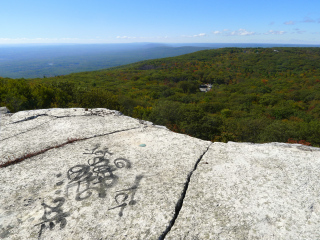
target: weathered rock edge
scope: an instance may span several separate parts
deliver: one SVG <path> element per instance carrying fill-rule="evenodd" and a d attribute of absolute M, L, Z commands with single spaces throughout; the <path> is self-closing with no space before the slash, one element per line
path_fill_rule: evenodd
<path fill-rule="evenodd" d="M 5 114 L 1 116 L 0 137 L 1 148 L 0 157 L 0 165 L 10 161 L 14 162 L 19 159 L 24 159 L 28 156 L 44 151 L 53 147 L 62 145 L 66 143 L 70 140 L 87 139 L 94 137 L 106 135 L 115 132 L 144 127 L 149 123 L 140 121 L 129 117 L 123 116 L 120 112 L 106 109 L 85 109 L 73 108 L 71 109 L 49 109 L 29 111 L 24 111 L 9 115 Z M 19 145 L 12 144 L 12 142 L 19 142 Z M 24 141 L 27 137 L 30 141 Z M 67 117 L 68 121 L 64 121 Z M 46 137 L 51 136 L 51 138 Z"/>
<path fill-rule="evenodd" d="M 319 179 L 320 171 L 320 149 L 296 144 L 273 143 L 261 144 L 238 143 L 230 142 L 226 144 L 217 142 L 212 144 L 191 178 L 188 190 L 180 213 L 173 227 L 165 239 L 289 239 L 320 239 L 320 183 Z"/>
<path fill-rule="evenodd" d="M 21 112 L 14 114 L 1 114 L 0 139 L 0 163 L 4 163 L 3 157 L 13 156 L 21 160 L 19 164 L 13 165 L 0 169 L 0 238 L 13 239 L 193 239 L 319 239 L 320 217 L 320 183 L 318 179 L 320 172 L 320 149 L 296 144 L 273 143 L 267 144 L 235 143 L 211 143 L 172 132 L 144 121 L 127 117 L 118 112 L 104 109 L 47 109 Z M 103 146 L 107 146 L 110 160 L 127 159 L 132 167 L 116 171 L 118 180 L 116 184 L 104 189 L 108 194 L 101 198 L 95 189 L 91 188 L 92 196 L 88 200 L 73 198 L 76 191 L 69 195 L 67 189 L 72 186 L 69 171 L 77 166 L 84 166 L 82 151 L 99 145 L 101 150 L 93 154 L 103 151 Z M 46 210 L 43 214 L 42 205 L 54 200 L 54 195 L 65 200 L 65 206 L 58 211 L 67 211 L 65 216 L 66 226 L 58 230 L 59 221 L 46 222 Z M 140 185 L 134 188 L 135 202 L 117 214 L 115 205 L 119 188 L 133 191 L 132 182 L 138 176 Z M 65 179 L 52 187 L 57 177 Z M 79 181 L 79 188 L 84 186 Z"/>
<path fill-rule="evenodd" d="M 42 149 L 43 144 L 37 139 L 43 135 L 51 139 L 57 137 L 62 144 L 52 146 L 36 155 L 31 156 L 18 164 L 5 167 L 0 170 L 0 223 L 1 227 L 0 236 L 4 238 L 41 239 L 123 239 L 128 237 L 132 239 L 158 239 L 177 215 L 176 208 L 183 199 L 188 181 L 198 162 L 211 143 L 169 131 L 162 127 L 153 126 L 151 123 L 113 114 L 98 116 L 86 116 L 85 121 L 79 113 L 69 117 L 63 116 L 65 124 L 58 124 L 56 119 L 51 120 L 45 119 L 45 125 L 41 121 L 45 118 L 51 117 L 64 110 L 59 110 L 52 109 L 45 114 L 39 109 L 36 113 L 34 118 L 31 111 L 14 114 L 5 119 L 5 131 L 1 133 L 7 133 L 11 130 L 16 130 L 15 134 L 9 137 L 2 136 L 1 148 L 8 151 L 3 143 L 9 144 L 22 152 L 31 151 L 22 148 Z M 97 145 L 108 146 L 107 152 L 115 153 L 122 152 L 117 159 L 130 159 L 132 167 L 127 169 L 127 174 L 118 173 L 118 184 L 122 188 L 130 188 L 130 180 L 135 176 L 142 176 L 141 185 L 135 195 L 137 204 L 131 206 L 132 212 L 125 210 L 122 218 L 112 211 L 113 200 L 109 197 L 100 198 L 95 196 L 96 202 L 89 201 L 91 212 L 97 211 L 99 225 L 95 225 L 93 220 L 88 212 L 83 212 L 84 208 L 78 205 L 83 201 L 75 201 L 57 187 L 69 189 L 70 179 L 66 178 L 69 183 L 57 182 L 53 189 L 50 183 L 55 182 L 56 177 L 66 177 L 65 173 L 70 171 L 72 165 L 83 166 L 81 150 L 89 147 L 95 149 Z M 44 215 L 40 205 L 48 204 L 54 200 L 63 201 L 65 208 L 58 211 L 67 211 L 65 215 L 46 226 L 46 211 Z M 72 139 L 77 136 L 76 140 L 61 142 L 70 136 L 62 133 L 67 128 L 76 129 L 75 123 L 89 126 L 87 131 L 75 132 L 71 134 Z M 70 219 L 71 214 L 75 216 L 82 212 L 87 214 L 85 218 Z M 101 203 L 102 199 L 109 209 L 102 209 L 96 201 Z M 66 222 L 60 230 L 56 227 L 62 220 Z M 53 198 L 57 194 L 64 194 L 61 198 Z M 98 227 L 102 225 L 106 231 L 101 232 Z M 82 112 L 82 108 L 68 111 Z M 97 134 L 95 130 L 104 131 L 104 134 Z M 103 212 L 108 215 L 108 219 L 103 218 Z M 24 127 L 30 128 L 26 134 Z M 119 221 L 123 221 L 123 226 L 119 225 Z M 46 141 L 53 144 L 57 141 Z M 89 124 L 88 120 L 95 122 Z"/>

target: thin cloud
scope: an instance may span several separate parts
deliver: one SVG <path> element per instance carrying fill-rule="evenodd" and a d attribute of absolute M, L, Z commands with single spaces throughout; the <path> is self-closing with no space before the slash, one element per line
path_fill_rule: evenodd
<path fill-rule="evenodd" d="M 273 21 L 268 24 L 270 25 L 274 25 L 276 23 Z"/>
<path fill-rule="evenodd" d="M 280 31 L 270 30 L 266 33 L 264 34 L 267 35 L 282 35 L 286 33 L 285 31 Z"/>
<path fill-rule="evenodd" d="M 295 25 L 295 22 L 293 21 L 288 21 L 283 23 L 286 25 Z"/>
<path fill-rule="evenodd" d="M 207 35 L 205 33 L 201 33 L 199 34 L 191 36 L 194 37 L 203 37 Z"/>
<path fill-rule="evenodd" d="M 234 36 L 245 36 L 253 35 L 257 34 L 254 32 L 250 32 L 245 29 L 238 29 L 240 30 L 230 32 L 229 35 Z"/>
<path fill-rule="evenodd" d="M 136 37 L 122 36 L 118 36 L 115 38 L 120 39 L 135 39 Z"/>
<path fill-rule="evenodd" d="M 308 17 L 305 17 L 303 21 L 305 23 L 310 23 L 317 22 L 315 20 Z"/>
<path fill-rule="evenodd" d="M 208 35 L 205 33 L 200 33 L 200 34 L 189 36 L 191 35 L 182 35 L 182 37 L 191 38 L 204 37 Z"/>
<path fill-rule="evenodd" d="M 80 40 L 79 38 L 0 38 L 0 43 L 48 43 L 65 42 L 76 42 Z"/>
<path fill-rule="evenodd" d="M 294 33 L 301 34 L 302 34 L 306 32 L 305 30 L 301 30 L 298 28 L 294 29 L 296 32 Z"/>
<path fill-rule="evenodd" d="M 211 32 L 215 35 L 233 36 L 242 36 L 257 35 L 258 33 L 252 31 L 248 31 L 245 29 L 240 28 L 239 30 L 234 31 L 226 29 L 225 29 L 222 31 L 216 30 Z"/>

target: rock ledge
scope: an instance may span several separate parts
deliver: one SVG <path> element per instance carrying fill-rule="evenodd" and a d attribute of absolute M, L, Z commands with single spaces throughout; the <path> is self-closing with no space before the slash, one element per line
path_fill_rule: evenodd
<path fill-rule="evenodd" d="M 0 168 L 0 238 L 7 239 L 320 239 L 320 185 L 319 181 L 320 169 L 320 149 L 296 144 L 273 143 L 263 144 L 239 143 L 213 143 L 173 132 L 148 122 L 124 116 L 119 112 L 106 109 L 52 109 L 25 111 L 12 114 L 1 114 L 0 155 L 0 164 L 22 158 L 21 162 Z"/>

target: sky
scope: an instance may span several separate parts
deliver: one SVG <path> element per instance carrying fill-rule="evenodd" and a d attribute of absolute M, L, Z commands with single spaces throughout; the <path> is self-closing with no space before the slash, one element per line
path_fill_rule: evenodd
<path fill-rule="evenodd" d="M 0 44 L 59 43 L 121 43 L 144 42 L 171 43 L 268 43 L 291 44 L 320 44 L 320 0 L 196 0 L 163 0 L 159 1 L 151 0 L 1 0 L 0 9 Z"/>

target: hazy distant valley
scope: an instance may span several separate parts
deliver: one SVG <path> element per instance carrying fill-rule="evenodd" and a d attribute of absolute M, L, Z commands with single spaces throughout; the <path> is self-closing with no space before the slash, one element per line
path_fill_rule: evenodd
<path fill-rule="evenodd" d="M 195 44 L 167 44 L 145 43 L 133 43 L 131 44 L 81 44 L 47 45 L 4 45 L 0 46 L 0 76 L 12 78 L 37 78 L 50 77 L 85 71 L 93 71 L 127 64 L 137 62 L 143 60 L 153 59 L 176 56 L 194 52 L 206 49 L 213 49 L 225 47 L 271 47 L 302 46 L 304 45 L 258 44 Z"/>
<path fill-rule="evenodd" d="M 94 45 L 68 45 L 18 46 L 0 47 L 0 76 L 14 78 L 38 78 L 58 76 L 77 72 L 90 71 L 108 68 L 127 64 L 143 60 L 159 58 L 176 56 L 201 50 L 207 49 L 210 47 L 184 46 L 176 47 L 159 44 L 96 44 Z"/>

